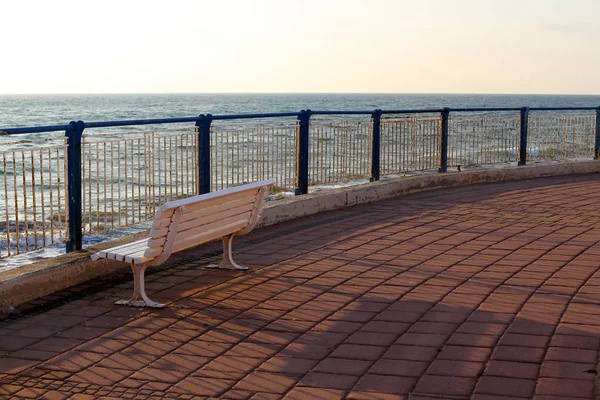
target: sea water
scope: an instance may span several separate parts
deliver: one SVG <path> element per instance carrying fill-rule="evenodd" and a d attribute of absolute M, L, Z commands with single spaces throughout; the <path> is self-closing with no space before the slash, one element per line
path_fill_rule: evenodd
<path fill-rule="evenodd" d="M 522 95 L 444 94 L 116 94 L 68 95 L 0 95 L 0 129 L 30 126 L 63 125 L 73 120 L 82 120 L 86 122 L 139 119 L 189 117 L 210 113 L 214 115 L 223 114 L 295 112 L 305 109 L 324 111 L 331 110 L 368 110 L 381 109 L 385 110 L 438 108 L 501 107 L 600 107 L 600 95 Z"/>

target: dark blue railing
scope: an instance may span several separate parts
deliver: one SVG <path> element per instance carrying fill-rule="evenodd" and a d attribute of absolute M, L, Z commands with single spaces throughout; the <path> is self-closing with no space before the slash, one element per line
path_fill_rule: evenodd
<path fill-rule="evenodd" d="M 520 112 L 520 133 L 518 165 L 526 165 L 527 147 L 528 121 L 530 111 L 596 111 L 594 159 L 598 161 L 600 154 L 600 107 L 558 107 L 516 108 L 502 107 L 500 108 L 447 108 L 400 110 L 320 111 L 303 110 L 299 112 L 251 114 L 242 114 L 220 115 L 202 114 L 196 117 L 92 122 L 73 121 L 67 125 L 28 127 L 0 129 L 0 135 L 10 135 L 64 131 L 67 139 L 67 151 L 69 239 L 67 245 L 67 252 L 82 249 L 82 197 L 81 152 L 82 136 L 85 129 L 145 125 L 188 123 L 194 122 L 198 133 L 197 143 L 198 159 L 197 167 L 198 176 L 197 193 L 202 194 L 210 192 L 211 183 L 210 179 L 210 131 L 212 122 L 220 120 L 255 119 L 272 118 L 296 117 L 299 125 L 299 137 L 297 153 L 297 173 L 295 195 L 308 194 L 309 178 L 309 142 L 310 120 L 312 115 L 370 115 L 373 122 L 371 143 L 372 147 L 371 174 L 370 181 L 380 180 L 381 151 L 380 132 L 381 119 L 383 115 L 398 114 L 440 114 L 441 121 L 439 159 L 439 173 L 447 172 L 448 165 L 448 134 L 450 113 L 467 112 L 499 112 L 516 111 Z"/>

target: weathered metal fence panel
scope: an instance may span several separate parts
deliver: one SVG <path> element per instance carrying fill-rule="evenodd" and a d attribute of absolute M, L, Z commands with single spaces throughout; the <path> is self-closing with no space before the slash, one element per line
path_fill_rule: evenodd
<path fill-rule="evenodd" d="M 371 174 L 371 132 L 372 126 L 369 119 L 333 119 L 313 118 L 311 122 L 309 136 L 309 185 L 318 185 L 347 182 L 353 180 L 369 178 Z"/>
<path fill-rule="evenodd" d="M 429 115 L 409 115 L 397 117 L 386 117 L 381 119 L 381 175 L 402 174 L 430 170 L 435 170 L 438 166 L 440 135 L 441 129 L 439 116 Z"/>
<path fill-rule="evenodd" d="M 295 187 L 296 173 L 296 151 L 298 128 L 296 120 L 285 123 L 273 124 L 268 123 L 252 124 L 224 124 L 214 123 L 211 128 L 211 190 L 214 191 L 265 179 L 276 179 L 276 184 L 271 188 L 272 192 L 292 191 Z"/>
<path fill-rule="evenodd" d="M 152 220 L 157 208 L 165 202 L 194 195 L 196 190 L 196 136 L 193 129 L 182 130 L 181 129 L 138 132 L 121 132 L 83 137 L 82 152 L 82 188 L 83 229 L 86 234 L 99 233 Z"/>
<path fill-rule="evenodd" d="M 558 161 L 584 159 L 589 159 L 593 157 L 595 144 L 596 112 L 573 112 L 551 113 L 547 111 L 529 113 L 529 119 L 527 159 L 531 161 Z"/>
<path fill-rule="evenodd" d="M 507 112 L 498 115 L 498 113 L 456 114 L 450 114 L 448 142 L 448 165 L 449 169 L 455 169 L 459 166 L 478 166 L 514 162 L 518 161 L 520 114 Z"/>
<path fill-rule="evenodd" d="M 63 243 L 68 239 L 67 224 L 66 152 L 66 143 L 62 137 L 60 139 L 39 141 L 26 141 L 2 144 L 0 152 L 0 230 L 0 258 L 31 251 L 59 243 Z"/>

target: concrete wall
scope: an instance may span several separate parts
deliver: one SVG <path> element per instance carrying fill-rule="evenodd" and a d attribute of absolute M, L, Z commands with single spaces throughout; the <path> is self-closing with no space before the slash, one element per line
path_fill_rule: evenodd
<path fill-rule="evenodd" d="M 427 174 L 410 177 L 396 178 L 357 186 L 319 192 L 279 201 L 268 204 L 257 227 L 272 225 L 305 216 L 354 205 L 372 202 L 405 194 L 447 187 L 455 187 L 490 182 L 500 182 L 531 179 L 542 177 L 595 173 L 600 172 L 600 161 L 586 161 L 584 162 L 558 163 L 526 166 L 475 170 L 462 172 L 450 172 L 442 174 Z M 143 238 L 145 233 L 130 236 L 79 252 L 69 254 L 9 271 L 0 274 L 0 311 L 78 284 L 128 266 L 122 263 L 106 260 L 91 262 L 89 255 L 97 251 Z"/>

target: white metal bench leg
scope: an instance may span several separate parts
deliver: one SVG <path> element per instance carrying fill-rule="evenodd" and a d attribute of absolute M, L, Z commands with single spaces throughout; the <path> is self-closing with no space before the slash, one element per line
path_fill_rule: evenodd
<path fill-rule="evenodd" d="M 249 268 L 238 265 L 233 259 L 232 256 L 232 243 L 234 235 L 230 234 L 221 238 L 223 243 L 223 257 L 222 261 L 218 264 L 212 264 L 207 266 L 207 268 L 218 268 L 227 269 L 246 270 Z"/>
<path fill-rule="evenodd" d="M 142 307 L 161 308 L 165 307 L 165 304 L 155 302 L 149 299 L 146 294 L 145 291 L 144 274 L 148 264 L 137 264 L 131 263 L 134 279 L 134 293 L 130 300 L 119 300 L 114 303 L 118 305 L 124 305 L 138 307 Z"/>

